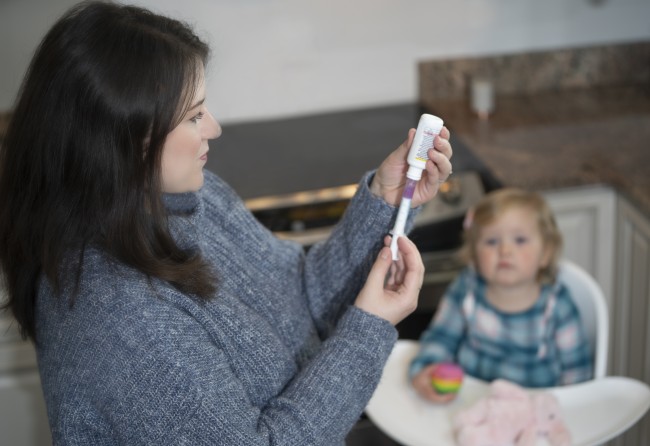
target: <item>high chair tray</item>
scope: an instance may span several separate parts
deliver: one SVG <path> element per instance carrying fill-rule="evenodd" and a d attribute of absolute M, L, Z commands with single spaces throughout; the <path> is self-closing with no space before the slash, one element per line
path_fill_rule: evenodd
<path fill-rule="evenodd" d="M 438 405 L 426 401 L 417 395 L 408 381 L 407 372 L 410 361 L 417 353 L 418 345 L 417 341 L 399 340 L 396 345 L 387 363 L 379 385 L 366 408 L 366 414 L 380 429 L 395 440 L 407 446 L 446 445 L 455 445 L 451 424 L 451 420 L 458 411 L 471 405 L 489 393 L 489 383 L 467 376 L 456 400 L 448 405 Z M 644 383 L 627 377 L 606 377 L 600 379 L 574 385 L 544 389 L 553 393 L 560 402 L 564 419 L 571 432 L 574 446 L 587 446 L 599 444 L 615 437 L 629 428 L 644 415 L 650 406 L 650 387 Z M 540 441 L 539 445 L 547 445 L 546 441 Z"/>

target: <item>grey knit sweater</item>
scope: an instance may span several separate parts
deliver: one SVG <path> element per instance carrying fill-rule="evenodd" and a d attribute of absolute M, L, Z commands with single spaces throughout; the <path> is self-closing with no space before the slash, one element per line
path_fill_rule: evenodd
<path fill-rule="evenodd" d="M 295 243 L 279 240 L 255 220 L 230 188 L 207 170 L 205 184 L 201 192 L 166 196 L 173 231 L 180 245 L 198 247 L 218 273 L 218 292 L 208 303 L 181 293 L 163 281 L 149 280 L 142 273 L 110 260 L 104 253 L 89 249 L 85 256 L 78 297 L 72 307 L 67 295 L 56 298 L 44 278 L 40 283 L 37 305 L 38 361 L 53 439 L 56 445 L 341 445 L 372 394 L 397 335 L 392 324 L 352 306 L 395 215 L 395 209 L 370 193 L 367 174 L 331 239 L 305 252 Z"/>

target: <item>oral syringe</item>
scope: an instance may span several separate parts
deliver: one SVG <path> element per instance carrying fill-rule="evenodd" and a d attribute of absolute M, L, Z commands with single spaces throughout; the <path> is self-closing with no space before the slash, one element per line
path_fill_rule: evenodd
<path fill-rule="evenodd" d="M 407 159 L 409 166 L 406 176 L 407 178 L 395 223 L 391 232 L 392 236 L 391 249 L 393 260 L 398 260 L 398 254 L 397 239 L 404 234 L 405 225 L 409 212 L 415 188 L 422 175 L 422 172 L 425 168 L 428 158 L 428 152 L 433 146 L 435 137 L 439 134 L 443 126 L 443 120 L 433 115 L 427 114 L 423 114 L 419 120 L 415 136 L 408 154 Z"/>

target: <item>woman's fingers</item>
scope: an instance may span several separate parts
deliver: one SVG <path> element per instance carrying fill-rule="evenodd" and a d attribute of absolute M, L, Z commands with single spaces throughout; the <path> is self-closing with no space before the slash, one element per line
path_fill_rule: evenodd
<path fill-rule="evenodd" d="M 421 258 L 417 249 L 411 241 L 403 236 L 397 241 L 400 249 L 400 256 L 403 260 L 393 262 L 390 248 L 386 246 L 382 248 L 369 273 L 365 284 L 354 302 L 356 306 L 368 312 L 383 318 L 395 325 L 411 313 L 417 306 L 418 297 L 422 282 L 424 269 Z M 389 242 L 391 238 L 387 238 L 384 242 Z"/>
<path fill-rule="evenodd" d="M 400 259 L 403 263 L 402 274 L 400 278 L 400 283 L 408 289 L 417 290 L 421 288 L 424 276 L 424 265 L 420 254 L 414 243 L 406 237 L 403 236 L 398 239 L 398 246 L 400 253 Z"/>

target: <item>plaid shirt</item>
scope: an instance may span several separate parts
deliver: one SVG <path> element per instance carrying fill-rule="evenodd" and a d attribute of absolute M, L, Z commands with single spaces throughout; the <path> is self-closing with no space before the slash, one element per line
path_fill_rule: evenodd
<path fill-rule="evenodd" d="M 450 286 L 444 296 L 437 312 L 428 328 L 421 335 L 419 352 L 412 362 L 409 372 L 412 377 L 428 364 L 444 361 L 458 362 L 468 375 L 487 381 L 505 379 L 526 387 L 549 387 L 586 381 L 592 377 L 593 357 L 582 326 L 579 313 L 566 287 L 558 282 L 542 287 L 538 300 L 530 309 L 515 313 L 505 313 L 492 306 L 486 299 L 486 283 L 472 268 L 466 268 Z"/>

